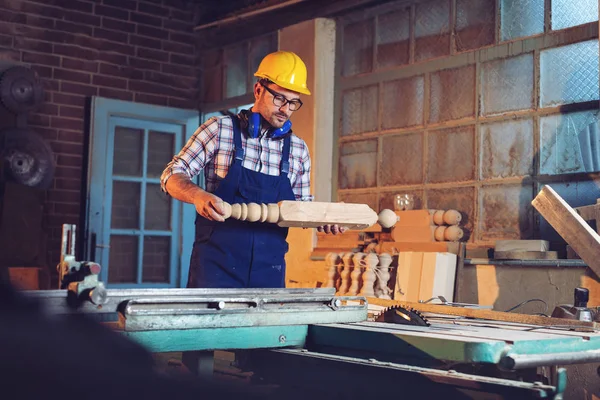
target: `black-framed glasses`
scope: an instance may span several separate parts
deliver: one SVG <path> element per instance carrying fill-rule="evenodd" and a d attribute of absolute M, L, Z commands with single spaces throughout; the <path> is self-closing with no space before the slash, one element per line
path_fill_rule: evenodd
<path fill-rule="evenodd" d="M 288 100 L 285 96 L 271 89 L 261 82 L 260 84 L 273 96 L 273 101 L 274 105 L 280 108 L 288 104 L 290 111 L 295 111 L 301 108 L 303 104 L 301 100 L 299 99 Z"/>

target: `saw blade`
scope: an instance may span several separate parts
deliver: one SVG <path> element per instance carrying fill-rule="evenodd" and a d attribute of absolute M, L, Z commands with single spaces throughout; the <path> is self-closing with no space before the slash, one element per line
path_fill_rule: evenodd
<path fill-rule="evenodd" d="M 9 128 L 0 132 L 0 160 L 4 165 L 4 170 L 7 179 L 23 185 L 40 189 L 48 189 L 52 183 L 55 169 L 54 156 L 49 144 L 37 134 L 27 129 L 13 128 Z"/>
<path fill-rule="evenodd" d="M 418 326 L 430 326 L 430 324 L 424 316 L 418 311 L 412 308 L 398 305 L 387 308 L 383 311 L 375 318 L 375 322 L 382 322 Z"/>
<path fill-rule="evenodd" d="M 40 105 L 44 97 L 43 88 L 36 73 L 31 69 L 21 66 L 15 66 L 4 71 L 0 77 L 0 100 L 7 109 L 16 114 L 33 111 Z"/>

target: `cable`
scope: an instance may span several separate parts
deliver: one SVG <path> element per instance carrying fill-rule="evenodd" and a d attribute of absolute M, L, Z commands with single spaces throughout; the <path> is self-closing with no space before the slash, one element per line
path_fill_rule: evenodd
<path fill-rule="evenodd" d="M 543 313 L 546 314 L 548 310 L 548 305 L 544 300 L 535 298 L 537 299 L 530 299 L 522 302 L 511 308 L 510 308 L 504 312 L 510 312 L 526 304 L 531 302 L 536 301 L 542 302 L 545 306 L 545 309 Z"/>

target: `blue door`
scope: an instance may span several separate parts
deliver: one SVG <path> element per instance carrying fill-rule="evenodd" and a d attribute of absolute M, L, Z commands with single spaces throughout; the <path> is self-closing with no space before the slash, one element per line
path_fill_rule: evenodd
<path fill-rule="evenodd" d="M 199 125 L 199 115 L 197 111 L 176 109 L 96 98 L 93 102 L 88 200 L 88 226 L 89 258 L 102 266 L 101 279 L 109 288 L 151 288 L 185 287 L 194 232 L 193 223 L 195 210 L 192 206 L 173 199 L 160 190 L 160 176 L 166 165 Z"/>

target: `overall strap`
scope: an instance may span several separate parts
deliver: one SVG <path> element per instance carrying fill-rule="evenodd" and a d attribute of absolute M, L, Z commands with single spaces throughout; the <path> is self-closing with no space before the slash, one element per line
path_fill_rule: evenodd
<path fill-rule="evenodd" d="M 287 135 L 284 139 L 283 149 L 282 154 L 281 161 L 280 174 L 283 175 L 287 176 L 289 172 L 289 155 L 291 143 L 291 135 Z"/>
<path fill-rule="evenodd" d="M 241 163 L 244 158 L 244 150 L 242 145 L 241 132 L 240 124 L 238 116 L 231 116 L 232 122 L 233 134 L 234 140 L 235 156 L 234 163 L 237 159 Z"/>

